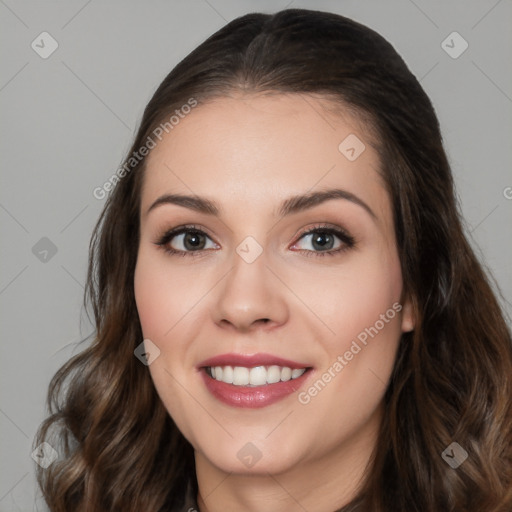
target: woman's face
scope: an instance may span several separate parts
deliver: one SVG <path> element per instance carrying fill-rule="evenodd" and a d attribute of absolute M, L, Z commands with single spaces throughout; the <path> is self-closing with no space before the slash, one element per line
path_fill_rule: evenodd
<path fill-rule="evenodd" d="M 375 439 L 385 394 L 401 334 L 415 327 L 410 306 L 402 297 L 403 286 L 395 239 L 390 200 L 378 171 L 379 160 L 365 129 L 354 117 L 328 115 L 317 98 L 295 95 L 225 97 L 196 107 L 163 137 L 149 155 L 141 199 L 141 235 L 135 277 L 135 296 L 147 352 L 160 355 L 148 366 L 158 394 L 175 423 L 196 450 L 196 462 L 234 473 L 282 473 L 303 464 L 325 464 L 333 458 L 366 456 Z M 190 230 L 165 237 L 170 230 L 187 226 Z"/>

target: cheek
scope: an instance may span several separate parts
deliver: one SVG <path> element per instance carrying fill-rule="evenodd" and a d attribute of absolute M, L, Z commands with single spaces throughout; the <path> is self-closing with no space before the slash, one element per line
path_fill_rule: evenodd
<path fill-rule="evenodd" d="M 339 284 L 335 286 L 331 285 L 325 305 L 330 304 L 326 318 L 326 322 L 336 334 L 326 338 L 324 348 L 327 354 L 325 364 L 319 372 L 319 380 L 329 381 L 326 387 L 330 388 L 318 401 L 316 407 L 328 407 L 331 400 L 341 403 L 340 411 L 352 410 L 361 422 L 373 410 L 382 399 L 393 368 L 397 349 L 401 335 L 401 304 L 402 280 L 398 256 L 383 252 L 370 257 L 351 267 L 349 272 L 341 276 Z M 323 389 L 323 384 L 319 383 L 318 388 Z M 338 418 L 342 422 L 349 420 Z"/>
<path fill-rule="evenodd" d="M 337 324 L 339 342 L 335 354 L 342 354 L 346 365 L 343 370 L 346 378 L 354 382 L 355 398 L 361 400 L 378 397 L 385 389 L 393 367 L 397 349 L 401 335 L 401 313 L 403 306 L 400 302 L 402 290 L 402 279 L 399 261 L 397 255 L 382 253 L 381 258 L 375 258 L 373 264 L 365 265 L 365 271 L 358 275 L 353 274 L 346 282 L 348 292 L 341 300 L 343 314 Z"/>
<path fill-rule="evenodd" d="M 356 256 L 351 264 L 347 266 L 345 270 L 341 269 L 335 279 L 326 280 L 322 287 L 316 287 L 317 307 L 318 311 L 322 311 L 322 317 L 335 333 L 332 337 L 327 337 L 332 350 L 338 351 L 350 345 L 352 340 L 378 322 L 377 326 L 382 333 L 390 336 L 400 337 L 400 301 L 402 290 L 402 278 L 398 256 L 384 252 L 369 253 L 363 258 Z"/>
<path fill-rule="evenodd" d="M 134 287 L 135 299 L 139 317 L 144 337 L 152 339 L 157 337 L 163 323 L 163 317 L 162 312 L 166 310 L 166 299 L 163 293 L 163 288 L 161 278 L 158 274 L 158 267 L 146 264 L 145 254 L 139 254 L 134 277 Z"/>
<path fill-rule="evenodd" d="M 198 291 L 193 279 L 187 279 L 183 272 L 178 272 L 165 262 L 165 258 L 151 254 L 144 250 L 140 250 L 138 258 L 134 278 L 134 286 L 135 300 L 144 337 L 164 341 L 174 325 L 190 311 L 197 300 Z"/>
<path fill-rule="evenodd" d="M 171 364 L 175 361 L 181 362 L 185 348 L 178 343 L 169 343 L 170 339 L 179 341 L 181 325 L 178 321 L 185 315 L 183 295 L 175 292 L 182 286 L 179 275 L 164 267 L 153 254 L 148 254 L 145 250 L 140 250 L 134 276 L 134 289 L 137 308 L 144 339 L 150 339 L 160 349 L 160 354 L 148 368 L 156 390 L 166 408 L 172 416 L 182 427 L 182 431 L 186 436 L 190 435 L 188 427 L 188 421 L 183 420 L 183 411 L 187 411 L 187 405 L 183 395 L 182 390 L 178 383 L 184 380 L 180 364 Z"/>

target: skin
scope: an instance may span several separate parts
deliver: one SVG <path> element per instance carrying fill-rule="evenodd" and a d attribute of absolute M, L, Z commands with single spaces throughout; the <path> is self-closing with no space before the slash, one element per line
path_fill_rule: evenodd
<path fill-rule="evenodd" d="M 149 367 L 158 394 L 177 425 L 195 449 L 200 511 L 212 512 L 233 510 L 285 512 L 304 510 L 328 512 L 349 502 L 356 492 L 374 448 L 383 411 L 383 398 L 393 367 L 401 334 L 415 328 L 411 305 L 404 297 L 389 197 L 378 172 L 379 158 L 362 123 L 352 116 L 329 113 L 321 99 L 299 94 L 281 95 L 242 95 L 218 99 L 196 107 L 157 145 L 148 158 L 141 199 L 141 236 L 135 275 L 135 296 L 144 338 L 151 340 L 162 352 Z M 196 365 L 215 355 L 227 353 L 252 354 L 262 352 L 306 363 L 314 368 L 299 392 L 306 390 L 343 355 L 362 331 L 374 324 L 396 302 L 404 307 L 306 404 L 299 402 L 297 392 L 274 404 L 258 409 L 241 409 L 222 404 L 207 391 Z M 166 230 L 190 223 L 206 232 L 202 255 L 168 255 L 155 243 Z M 282 218 L 276 214 L 279 204 L 290 196 L 328 189 L 341 188 L 357 196 L 373 210 L 375 218 L 359 205 L 346 199 L 330 200 Z M 314 246 L 311 236 L 301 234 L 323 222 L 346 230 L 356 241 L 355 246 L 330 256 Z M 172 204 L 161 205 L 146 213 L 152 202 L 165 193 L 196 195 L 215 200 L 221 211 L 217 217 Z M 367 149 L 352 163 L 337 148 L 350 133 L 364 142 Z M 255 239 L 264 252 L 250 265 L 235 250 L 248 235 Z M 236 455 L 250 441 L 262 456 L 250 469 Z M 185 251 L 183 234 L 168 243 L 175 249 Z M 344 244 L 335 237 L 334 249 Z"/>

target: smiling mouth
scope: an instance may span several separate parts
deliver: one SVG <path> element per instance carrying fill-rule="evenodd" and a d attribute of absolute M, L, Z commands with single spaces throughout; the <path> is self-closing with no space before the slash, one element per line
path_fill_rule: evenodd
<path fill-rule="evenodd" d="M 259 387 L 297 379 L 302 376 L 305 372 L 312 369 L 308 367 L 291 369 L 290 367 L 276 365 L 248 367 L 240 366 L 228 366 L 207 366 L 203 368 L 207 375 L 214 380 L 235 386 L 244 387 Z"/>
<path fill-rule="evenodd" d="M 196 367 L 206 388 L 213 397 L 225 404 L 232 407 L 255 409 L 269 406 L 294 394 L 311 378 L 314 373 L 313 367 L 303 360 L 302 362 L 285 359 L 277 355 L 266 353 L 247 354 L 233 353 L 226 353 L 215 356 L 203 361 Z"/>

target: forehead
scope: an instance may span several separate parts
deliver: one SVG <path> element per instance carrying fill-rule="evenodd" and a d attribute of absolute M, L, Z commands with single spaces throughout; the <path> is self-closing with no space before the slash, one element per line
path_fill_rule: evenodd
<path fill-rule="evenodd" d="M 159 140 L 147 159 L 142 194 L 142 212 L 162 193 L 194 194 L 215 198 L 220 204 L 229 203 L 258 211 L 289 196 L 321 188 L 341 187 L 373 204 L 377 212 L 387 210 L 385 187 L 379 172 L 380 163 L 369 127 L 347 110 L 332 110 L 332 104 L 309 95 L 296 94 L 246 95 L 219 98 L 196 107 Z"/>

